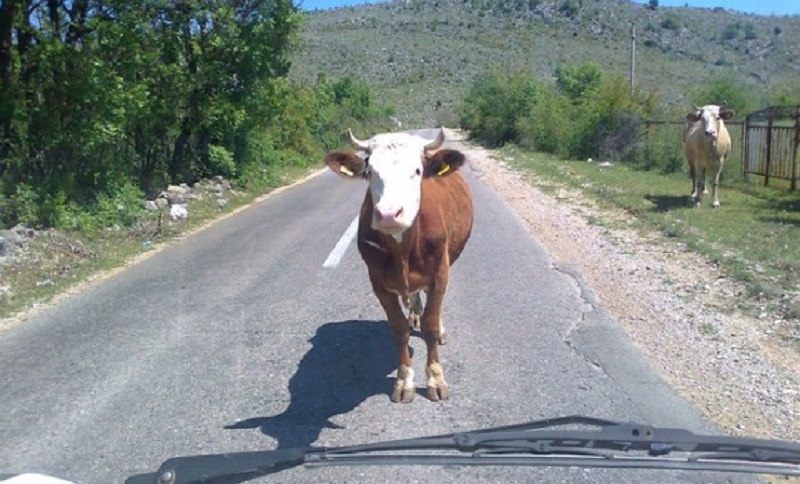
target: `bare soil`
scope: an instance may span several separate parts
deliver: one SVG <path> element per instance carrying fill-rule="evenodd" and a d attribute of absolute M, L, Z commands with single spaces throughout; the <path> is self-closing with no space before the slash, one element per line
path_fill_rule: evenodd
<path fill-rule="evenodd" d="M 732 307 L 746 292 L 742 285 L 725 277 L 719 267 L 675 240 L 656 233 L 647 234 L 627 228 L 611 228 L 625 224 L 605 223 L 633 217 L 628 213 L 600 208 L 580 192 L 563 187 L 545 192 L 540 187 L 554 185 L 530 173 L 516 171 L 495 152 L 467 143 L 459 131 L 449 131 L 449 139 L 458 140 L 476 175 L 498 192 L 525 221 L 532 236 L 546 248 L 557 262 L 570 264 L 578 270 L 606 308 L 611 312 L 667 381 L 683 396 L 728 433 L 796 440 L 800 439 L 800 352 L 778 337 L 780 326 L 789 323 L 763 305 L 756 316 L 745 315 Z"/>

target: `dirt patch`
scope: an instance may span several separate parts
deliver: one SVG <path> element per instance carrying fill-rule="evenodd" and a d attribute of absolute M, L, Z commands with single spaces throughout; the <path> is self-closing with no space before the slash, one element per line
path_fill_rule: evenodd
<path fill-rule="evenodd" d="M 618 320 L 666 380 L 710 419 L 732 434 L 800 440 L 800 358 L 797 351 L 778 339 L 779 327 L 788 323 L 768 311 L 766 302 L 757 318 L 736 312 L 735 306 L 745 293 L 744 286 L 725 277 L 716 265 L 674 240 L 659 234 L 645 234 L 626 228 L 612 228 L 623 224 L 591 224 L 592 220 L 623 221 L 633 216 L 623 211 L 601 209 L 577 191 L 557 187 L 552 196 L 537 187 L 548 184 L 534 175 L 515 171 L 494 152 L 461 141 L 461 147 L 477 176 L 498 192 L 524 219 L 533 237 L 547 248 L 556 261 L 571 264 L 581 273 L 602 303 Z M 454 140 L 464 137 L 452 130 L 449 137 Z"/>

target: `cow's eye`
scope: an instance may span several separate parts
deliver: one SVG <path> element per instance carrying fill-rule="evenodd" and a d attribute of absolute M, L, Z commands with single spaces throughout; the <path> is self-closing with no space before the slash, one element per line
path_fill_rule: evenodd
<path fill-rule="evenodd" d="M 418 167 L 415 171 L 415 176 L 420 176 L 421 174 L 421 169 L 419 168 Z"/>

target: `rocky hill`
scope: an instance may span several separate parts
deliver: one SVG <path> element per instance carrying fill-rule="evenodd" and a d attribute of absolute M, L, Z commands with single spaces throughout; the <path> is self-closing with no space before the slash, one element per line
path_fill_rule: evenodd
<path fill-rule="evenodd" d="M 728 76 L 741 83 L 758 98 L 755 103 L 768 103 L 782 92 L 800 96 L 796 81 L 800 73 L 800 16 L 757 16 L 724 9 L 678 8 L 638 4 L 625 0 L 402 0 L 385 3 L 307 13 L 302 35 L 302 46 L 294 56 L 291 77 L 313 83 L 321 72 L 330 79 L 348 75 L 364 79 L 375 88 L 381 100 L 397 106 L 397 118 L 407 126 L 429 126 L 439 121 L 452 125 L 464 89 L 476 75 L 494 69 L 528 70 L 548 79 L 560 63 L 596 62 L 610 73 L 629 78 L 632 26 L 636 31 L 636 85 L 647 90 L 657 90 L 666 109 L 685 110 L 691 90 L 715 76 Z"/>

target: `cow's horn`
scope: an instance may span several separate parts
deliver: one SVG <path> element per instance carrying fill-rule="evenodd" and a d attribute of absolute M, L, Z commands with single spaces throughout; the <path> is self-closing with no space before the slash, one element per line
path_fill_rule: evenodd
<path fill-rule="evenodd" d="M 365 151 L 368 151 L 368 144 L 358 139 L 353 135 L 352 130 L 348 128 L 348 141 L 354 148 Z"/>
<path fill-rule="evenodd" d="M 435 150 L 442 146 L 445 140 L 445 134 L 443 126 L 439 131 L 438 135 L 432 142 L 425 145 L 424 150 L 429 151 Z"/>
<path fill-rule="evenodd" d="M 696 105 L 693 105 L 696 111 L 702 111 L 702 109 Z"/>

